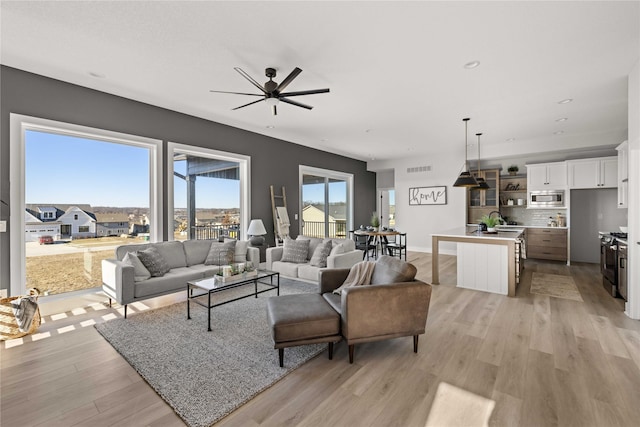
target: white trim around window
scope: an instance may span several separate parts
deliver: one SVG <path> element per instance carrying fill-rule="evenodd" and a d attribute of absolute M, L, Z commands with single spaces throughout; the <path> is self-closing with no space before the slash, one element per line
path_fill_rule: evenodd
<path fill-rule="evenodd" d="M 149 183 L 150 222 L 152 226 L 150 230 L 150 237 L 152 241 L 162 240 L 163 219 L 162 200 L 162 179 L 163 175 L 162 152 L 162 141 L 149 138 L 40 118 L 10 113 L 10 177 L 11 185 L 10 208 L 10 247 L 12 256 L 10 260 L 11 276 L 11 295 L 18 295 L 26 293 L 26 258 L 24 237 L 25 223 L 24 217 L 25 201 L 25 132 L 29 130 L 45 132 L 136 146 L 149 149 Z"/>
<path fill-rule="evenodd" d="M 303 223 L 302 219 L 303 211 L 303 197 L 302 193 L 303 181 L 303 175 L 311 175 L 320 176 L 325 178 L 341 180 L 347 182 L 347 193 L 346 197 L 348 205 L 347 214 L 347 230 L 352 229 L 354 222 L 353 216 L 354 206 L 353 188 L 354 180 L 354 176 L 353 174 L 336 171 L 303 165 L 299 165 L 299 184 L 298 188 L 299 196 L 299 204 L 298 211 L 300 220 L 299 223 L 299 233 L 303 234 Z M 325 188 L 325 199 L 328 199 L 328 190 Z"/>
<path fill-rule="evenodd" d="M 166 214 L 169 220 L 168 240 L 174 240 L 173 234 L 172 221 L 174 213 L 174 192 L 173 175 L 174 155 L 175 151 L 185 154 L 201 157 L 234 162 L 239 164 L 240 180 L 240 221 L 242 227 L 240 231 L 240 239 L 247 239 L 246 231 L 251 219 L 250 188 L 251 177 L 250 172 L 251 157 L 244 155 L 188 145 L 172 142 L 168 142 L 167 147 L 167 158 L 166 162 L 167 178 L 167 210 Z"/>

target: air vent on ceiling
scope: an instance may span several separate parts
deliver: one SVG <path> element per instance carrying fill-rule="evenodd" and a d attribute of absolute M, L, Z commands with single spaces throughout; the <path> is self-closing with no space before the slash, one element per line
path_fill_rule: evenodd
<path fill-rule="evenodd" d="M 431 171 L 431 166 L 420 166 L 418 167 L 411 167 L 407 168 L 407 173 L 421 173 Z"/>

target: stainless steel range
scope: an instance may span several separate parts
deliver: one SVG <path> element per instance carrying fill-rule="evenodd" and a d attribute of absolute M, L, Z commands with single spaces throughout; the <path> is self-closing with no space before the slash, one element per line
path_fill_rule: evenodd
<path fill-rule="evenodd" d="M 600 232 L 600 267 L 603 278 L 603 287 L 614 297 L 620 297 L 626 300 L 627 294 L 626 265 L 627 233 L 614 232 L 608 233 L 604 232 Z"/>

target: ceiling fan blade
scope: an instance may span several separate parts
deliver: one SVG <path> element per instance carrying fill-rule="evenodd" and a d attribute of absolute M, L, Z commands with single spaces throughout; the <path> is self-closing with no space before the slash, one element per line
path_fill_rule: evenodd
<path fill-rule="evenodd" d="M 294 101 L 281 97 L 280 96 L 279 100 L 286 103 L 300 107 L 310 110 L 314 107 L 304 104 Z"/>
<path fill-rule="evenodd" d="M 288 92 L 284 93 L 280 93 L 280 96 L 288 96 L 286 97 L 297 96 L 313 94 L 326 93 L 330 92 L 330 89 L 326 88 L 324 89 L 308 90 L 302 91 Z"/>
<path fill-rule="evenodd" d="M 235 110 L 246 107 L 253 104 L 263 101 L 265 99 L 259 99 L 246 104 L 240 106 L 232 109 L 233 110 Z"/>
<path fill-rule="evenodd" d="M 217 93 L 233 94 L 244 95 L 257 96 L 264 97 L 264 94 L 256 94 L 248 93 L 232 92 L 226 91 L 210 90 L 210 92 Z"/>
<path fill-rule="evenodd" d="M 239 67 L 234 67 L 235 70 L 249 81 L 255 86 L 260 89 L 263 93 L 267 93 L 263 87 L 249 75 L 243 70 Z"/>
<path fill-rule="evenodd" d="M 277 109 L 276 105 L 272 105 L 272 111 L 274 116 L 277 115 Z"/>
<path fill-rule="evenodd" d="M 302 71 L 300 68 L 296 67 L 278 86 L 276 89 L 277 92 L 280 92 L 294 80 Z"/>

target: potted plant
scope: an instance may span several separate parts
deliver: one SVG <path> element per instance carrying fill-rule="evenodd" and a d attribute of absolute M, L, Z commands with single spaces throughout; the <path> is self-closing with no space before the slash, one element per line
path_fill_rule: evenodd
<path fill-rule="evenodd" d="M 519 170 L 519 169 L 517 165 L 512 165 L 507 168 L 509 169 L 507 169 L 510 175 L 516 175 Z"/>
<path fill-rule="evenodd" d="M 377 216 L 377 212 L 373 212 L 371 219 L 371 226 L 374 227 L 374 231 L 378 231 L 377 230 L 380 225 L 379 217 Z"/>
<path fill-rule="evenodd" d="M 483 216 L 482 216 L 480 221 L 487 226 L 487 232 L 496 232 L 495 226 L 500 224 L 500 219 L 496 217 L 490 217 L 489 215 L 485 215 Z"/>

